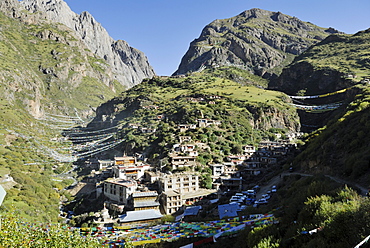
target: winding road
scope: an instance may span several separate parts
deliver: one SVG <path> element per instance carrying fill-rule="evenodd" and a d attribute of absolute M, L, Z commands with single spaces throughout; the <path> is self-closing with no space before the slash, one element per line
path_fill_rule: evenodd
<path fill-rule="evenodd" d="M 272 185 L 277 185 L 280 183 L 284 176 L 294 175 L 307 176 L 315 176 L 312 174 L 308 174 L 296 172 L 284 172 L 272 178 L 268 183 L 264 185 L 260 185 L 260 190 L 256 195 L 256 199 L 260 199 L 262 195 L 267 193 L 267 191 L 271 190 Z M 325 175 L 325 177 L 327 177 L 336 182 L 341 184 L 345 184 L 351 187 L 355 187 L 359 189 L 361 192 L 359 193 L 363 196 L 366 196 L 368 192 L 368 189 L 356 183 L 347 181 L 330 175 Z"/>

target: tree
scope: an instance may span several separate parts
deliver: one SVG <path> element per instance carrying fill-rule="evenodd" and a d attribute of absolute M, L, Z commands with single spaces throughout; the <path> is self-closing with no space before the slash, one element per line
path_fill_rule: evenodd
<path fill-rule="evenodd" d="M 201 175 L 201 179 L 200 186 L 204 188 L 211 189 L 212 187 L 212 179 L 210 174 L 208 173 L 204 173 Z"/>

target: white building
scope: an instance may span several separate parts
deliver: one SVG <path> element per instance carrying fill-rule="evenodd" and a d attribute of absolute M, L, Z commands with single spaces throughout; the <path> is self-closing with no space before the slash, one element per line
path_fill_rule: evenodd
<path fill-rule="evenodd" d="M 136 191 L 137 187 L 137 185 L 136 181 L 132 180 L 116 179 L 106 179 L 108 180 L 104 181 L 103 188 L 103 194 L 110 200 L 116 203 L 121 204 L 127 205 L 127 204 L 130 199 L 132 193 Z"/>

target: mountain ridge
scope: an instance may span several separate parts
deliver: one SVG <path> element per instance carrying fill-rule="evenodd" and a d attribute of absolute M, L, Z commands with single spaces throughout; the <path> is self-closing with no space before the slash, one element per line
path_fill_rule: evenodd
<path fill-rule="evenodd" d="M 291 62 L 294 56 L 299 54 L 315 43 L 323 39 L 331 33 L 337 33 L 338 31 L 332 28 L 321 28 L 310 23 L 302 21 L 295 17 L 291 17 L 280 12 L 275 12 L 263 10 L 255 8 L 256 9 L 247 10 L 236 16 L 231 18 L 213 21 L 203 29 L 201 34 L 198 38 L 191 42 L 189 49 L 183 57 L 178 69 L 173 75 L 177 75 L 184 74 L 188 72 L 201 70 L 205 68 L 221 66 L 233 66 L 247 70 L 254 74 L 269 78 L 279 74 L 281 67 Z"/>
<path fill-rule="evenodd" d="M 151 77 L 155 75 L 153 68 L 150 65 L 145 55 L 140 51 L 129 46 L 125 41 L 121 40 L 115 41 L 101 24 L 97 22 L 93 16 L 86 11 L 83 12 L 79 15 L 73 12 L 64 0 L 53 0 L 49 1 L 41 0 L 23 0 L 20 3 L 24 8 L 32 13 L 41 12 L 45 14 L 46 18 L 54 22 L 58 22 L 62 23 L 76 32 L 84 42 L 90 50 L 103 59 L 111 66 L 113 74 L 120 83 L 129 88 L 141 82 L 142 79 Z"/>

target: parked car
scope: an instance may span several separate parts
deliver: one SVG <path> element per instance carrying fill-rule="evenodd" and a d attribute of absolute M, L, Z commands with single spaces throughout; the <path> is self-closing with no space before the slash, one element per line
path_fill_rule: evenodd
<path fill-rule="evenodd" d="M 264 204 L 268 204 L 268 200 L 264 198 L 260 198 L 262 199 L 257 199 L 259 200 L 255 201 L 255 204 L 260 205 Z"/>
<path fill-rule="evenodd" d="M 256 193 L 253 189 L 251 190 L 243 191 L 243 195 L 244 194 L 247 196 L 251 197 L 255 197 Z"/>
<path fill-rule="evenodd" d="M 245 210 L 247 207 L 246 205 L 241 205 L 238 210 L 239 211 Z"/>
<path fill-rule="evenodd" d="M 237 196 L 233 196 L 231 197 L 229 202 L 231 203 L 232 202 L 238 202 L 240 199 L 241 198 Z"/>
<path fill-rule="evenodd" d="M 274 193 L 276 193 L 277 189 L 275 185 L 273 186 L 272 187 L 271 192 Z"/>
<path fill-rule="evenodd" d="M 267 199 L 266 200 L 270 199 L 270 195 L 268 194 L 264 194 L 260 197 L 263 199 Z"/>
<path fill-rule="evenodd" d="M 260 186 L 258 185 L 257 185 L 252 188 L 256 193 L 260 190 Z"/>
<path fill-rule="evenodd" d="M 257 200 L 254 198 L 246 198 L 245 202 L 247 205 L 251 205 L 255 203 L 254 202 Z"/>
<path fill-rule="evenodd" d="M 245 199 L 247 198 L 244 197 L 240 197 L 238 201 L 237 202 L 241 204 L 244 204 L 245 203 Z"/>

